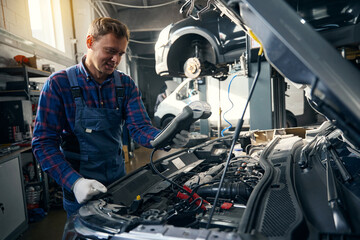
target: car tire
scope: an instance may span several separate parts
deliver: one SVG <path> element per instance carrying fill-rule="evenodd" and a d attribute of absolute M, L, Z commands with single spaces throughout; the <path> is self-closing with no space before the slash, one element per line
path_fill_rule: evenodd
<path fill-rule="evenodd" d="M 295 115 L 291 112 L 287 110 L 286 111 L 286 127 L 289 128 L 293 127 L 297 127 L 297 120 Z"/>
<path fill-rule="evenodd" d="M 161 122 L 161 127 L 160 125 L 161 129 L 164 129 L 174 118 L 174 116 L 168 116 L 164 118 Z"/>

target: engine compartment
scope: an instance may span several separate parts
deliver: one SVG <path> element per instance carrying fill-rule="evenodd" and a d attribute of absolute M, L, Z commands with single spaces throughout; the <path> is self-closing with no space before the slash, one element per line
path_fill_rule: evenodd
<path fill-rule="evenodd" d="M 182 190 L 160 178 L 153 171 L 149 165 L 136 173 L 137 183 L 142 182 L 143 191 L 138 191 L 132 188 L 135 184 L 133 177 L 119 185 L 115 183 L 113 187 L 109 188 L 110 195 L 103 199 L 108 203 L 121 204 L 127 213 L 137 217 L 141 224 L 168 224 L 178 227 L 204 228 L 208 218 L 208 211 L 212 206 L 225 165 L 224 161 L 228 153 L 230 138 L 225 137 L 187 151 L 182 151 L 167 158 L 158 160 L 154 165 L 161 173 L 182 187 Z M 222 231 L 236 231 L 248 199 L 253 189 L 261 179 L 264 171 L 259 164 L 259 153 L 265 146 L 258 146 L 256 150 L 252 150 L 250 155 L 246 155 L 244 151 L 238 156 L 233 157 L 226 173 L 226 179 L 220 191 L 219 198 L 220 205 L 214 216 L 219 220 L 212 226 Z M 124 199 L 124 193 L 132 191 L 132 198 Z"/>
<path fill-rule="evenodd" d="M 340 131 L 329 122 L 315 130 L 306 130 L 301 128 L 246 132 L 241 135 L 237 142 L 243 146 L 243 151 L 234 151 L 225 175 L 225 180 L 219 192 L 219 199 L 210 225 L 208 226 L 209 217 L 224 169 L 225 160 L 229 154 L 230 136 L 211 140 L 198 146 L 176 152 L 156 161 L 154 166 L 165 177 L 172 180 L 176 185 L 172 184 L 158 175 L 149 164 L 126 176 L 108 187 L 108 192 L 81 208 L 78 215 L 68 224 L 67 229 L 76 229 L 77 234 L 88 237 L 111 236 L 115 239 L 167 239 L 171 237 L 183 238 L 185 233 L 189 235 L 187 239 L 196 239 L 202 236 L 222 238 L 242 239 L 242 237 L 272 239 L 316 239 L 320 236 L 325 237 L 343 236 L 350 237 L 358 237 L 360 232 L 360 192 L 358 186 L 360 182 L 359 150 L 348 144 Z M 329 156 L 327 152 L 336 151 Z"/>

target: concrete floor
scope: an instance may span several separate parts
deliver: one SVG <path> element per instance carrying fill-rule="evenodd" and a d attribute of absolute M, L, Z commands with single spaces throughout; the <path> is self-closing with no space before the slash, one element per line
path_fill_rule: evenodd
<path fill-rule="evenodd" d="M 45 218 L 38 222 L 34 223 L 30 223 L 27 230 L 17 239 L 19 240 L 35 240 L 50 239 L 54 240 L 61 239 L 65 223 L 66 223 L 66 212 L 61 208 L 51 208 L 48 212 L 48 214 Z M 142 147 L 134 150 L 133 154 L 128 163 L 126 163 L 126 168 L 127 174 L 150 162 L 150 155 L 152 150 Z M 154 154 L 154 160 L 158 159 L 171 153 L 177 150 L 172 150 L 169 152 L 159 151 Z"/>

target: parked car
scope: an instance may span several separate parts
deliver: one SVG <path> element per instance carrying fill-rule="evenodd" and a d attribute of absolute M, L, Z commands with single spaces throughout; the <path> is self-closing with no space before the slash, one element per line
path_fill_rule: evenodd
<path fill-rule="evenodd" d="M 214 6 L 237 24 L 250 28 L 263 44 L 266 58 L 277 70 L 291 81 L 312 87 L 309 96 L 310 104 L 329 119 L 316 129 L 283 129 L 264 131 L 241 132 L 239 138 L 231 136 L 214 139 L 188 149 L 181 150 L 128 174 L 108 187 L 108 192 L 87 203 L 67 222 L 64 233 L 64 239 L 248 239 L 360 239 L 360 74 L 358 64 L 356 60 L 336 49 L 297 14 L 296 10 L 308 12 L 311 18 L 317 19 L 317 12 L 329 12 L 321 24 L 332 24 L 352 9 L 351 14 L 360 10 L 360 1 L 331 1 L 331 7 L 327 8 L 327 1 L 312 1 L 298 0 L 293 2 L 299 4 L 294 6 L 278 0 L 252 0 L 232 1 L 240 4 L 230 7 L 223 0 L 211 0 Z M 339 26 L 334 29 L 340 37 L 343 27 L 360 29 L 356 18 L 350 25 Z M 347 44 L 357 55 L 360 51 L 352 48 L 359 40 L 359 34 L 354 34 L 352 43 Z M 348 3 L 348 8 L 344 7 L 343 3 Z"/>
<path fill-rule="evenodd" d="M 206 95 L 207 97 L 206 101 L 210 104 L 213 113 L 208 120 L 210 127 L 215 128 L 218 126 L 219 116 L 219 105 L 223 110 L 221 128 L 225 128 L 229 126 L 229 122 L 235 128 L 237 121 L 241 116 L 241 111 L 244 107 L 248 93 L 248 79 L 240 75 L 232 85 L 231 97 L 233 104 L 228 100 L 227 85 L 231 82 L 229 78 L 221 83 L 227 87 L 223 87 L 220 92 L 218 88 L 218 81 L 214 79 L 207 79 L 207 86 L 208 86 Z M 166 127 L 167 124 L 179 114 L 180 114 L 184 107 L 192 102 L 200 100 L 199 91 L 198 80 L 187 78 L 160 103 L 154 115 L 154 125 L 162 129 Z M 245 126 L 249 128 L 249 112 L 247 112 L 245 116 Z M 222 100 L 219 104 L 219 93 Z M 234 92 L 242 94 L 233 94 Z M 215 85 L 217 87 L 210 87 Z M 224 113 L 226 113 L 224 117 Z"/>
<path fill-rule="evenodd" d="M 187 79 L 177 86 L 174 91 L 167 95 L 165 99 L 161 102 L 157 108 L 156 112 L 154 113 L 154 117 L 153 122 L 156 127 L 163 129 L 166 125 L 170 123 L 172 119 L 182 111 L 185 106 L 194 101 L 200 101 L 199 96 L 197 88 L 195 85 L 197 80 Z"/>
<path fill-rule="evenodd" d="M 238 60 L 246 48 L 246 38 L 245 34 L 240 27 L 233 23 L 226 17 L 221 17 L 219 12 L 211 11 L 203 14 L 201 22 L 190 18 L 185 19 L 174 24 L 169 25 L 161 31 L 157 42 L 155 46 L 156 72 L 161 76 L 185 77 L 194 78 L 204 76 L 212 76 L 224 80 L 228 74 L 228 64 Z"/>

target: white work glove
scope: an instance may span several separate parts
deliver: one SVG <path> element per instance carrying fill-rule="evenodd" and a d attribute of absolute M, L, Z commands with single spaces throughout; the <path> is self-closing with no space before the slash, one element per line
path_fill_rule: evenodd
<path fill-rule="evenodd" d="M 103 193 L 107 192 L 107 188 L 101 183 L 95 180 L 80 178 L 74 184 L 73 191 L 75 196 L 78 203 L 82 204 L 89 200 L 93 196 L 98 194 L 102 192 Z"/>
<path fill-rule="evenodd" d="M 175 136 L 172 141 L 173 141 L 173 144 L 170 146 L 173 148 L 182 148 L 186 146 L 190 140 L 190 134 L 189 132 L 185 130 L 181 130 L 181 132 L 175 135 Z"/>

